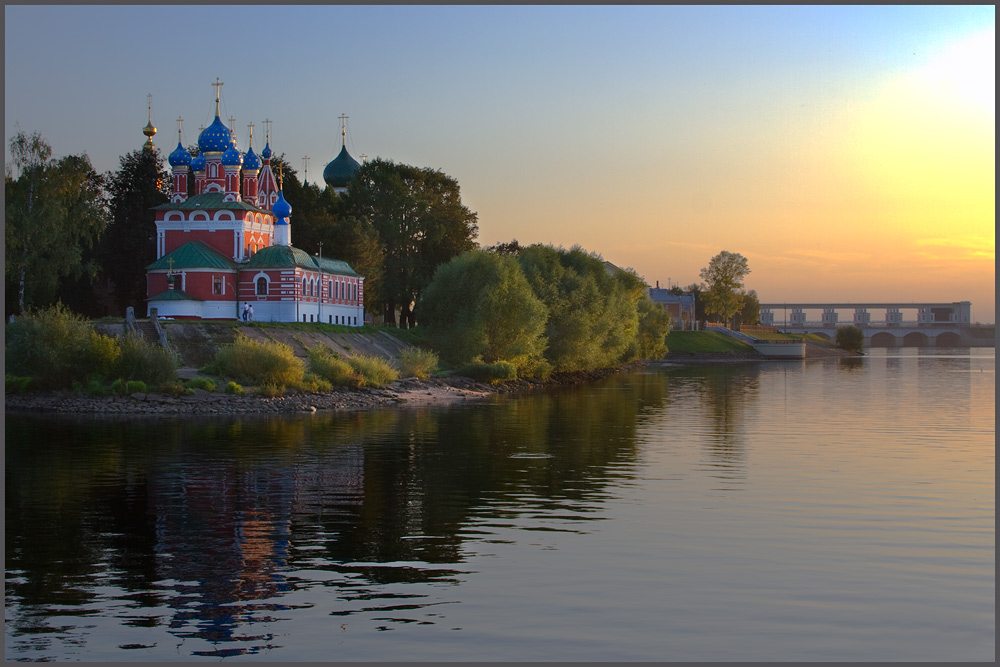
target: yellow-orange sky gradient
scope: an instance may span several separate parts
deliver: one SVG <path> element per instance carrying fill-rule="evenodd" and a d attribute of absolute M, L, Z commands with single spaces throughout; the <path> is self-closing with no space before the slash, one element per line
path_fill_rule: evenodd
<path fill-rule="evenodd" d="M 87 152 L 100 172 L 118 169 L 119 157 L 143 145 L 149 93 L 157 145 L 169 152 L 177 143 L 175 118 L 184 117 L 182 140 L 188 146 L 213 118 L 216 76 L 222 78 L 222 115 L 235 117 L 240 148 L 248 146 L 248 124 L 271 122 L 271 147 L 313 183 L 341 149 L 341 113 L 347 116 L 348 151 L 442 171 L 460 182 L 464 204 L 478 213 L 481 245 L 510 241 L 583 247 L 642 275 L 650 283 L 689 285 L 721 249 L 745 254 L 752 270 L 745 283 L 765 301 L 971 301 L 974 321 L 995 322 L 995 6 L 246 6 L 6 6 L 5 10 L 5 133 L 40 131 L 58 156 Z M 248 50 L 235 55 L 211 53 L 209 24 L 245 39 Z M 284 39 L 282 48 L 247 60 L 265 30 Z M 36 34 L 46 34 L 46 47 L 38 48 Z"/>

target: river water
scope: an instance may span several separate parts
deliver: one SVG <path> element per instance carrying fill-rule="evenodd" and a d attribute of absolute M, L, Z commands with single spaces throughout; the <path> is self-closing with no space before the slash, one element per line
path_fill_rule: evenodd
<path fill-rule="evenodd" d="M 995 658 L 995 358 L 993 349 L 903 348 L 858 358 L 653 368 L 584 386 L 444 408 L 382 410 L 349 415 L 118 420 L 6 417 L 6 659 L 78 661 L 440 661 L 444 660 L 991 661 Z"/>

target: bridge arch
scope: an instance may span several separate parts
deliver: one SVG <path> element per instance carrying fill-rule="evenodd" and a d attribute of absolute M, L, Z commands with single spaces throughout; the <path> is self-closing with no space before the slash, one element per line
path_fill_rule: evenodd
<path fill-rule="evenodd" d="M 930 342 L 928 336 L 920 332 L 912 332 L 907 334 L 903 338 L 903 346 L 910 347 L 921 347 L 928 346 Z"/>
<path fill-rule="evenodd" d="M 935 341 L 935 345 L 941 347 L 957 347 L 961 346 L 961 337 L 958 333 L 952 332 L 945 332 L 938 334 Z"/>
<path fill-rule="evenodd" d="M 882 331 L 871 336 L 870 343 L 870 347 L 897 347 L 897 340 L 895 335 L 888 332 Z"/>

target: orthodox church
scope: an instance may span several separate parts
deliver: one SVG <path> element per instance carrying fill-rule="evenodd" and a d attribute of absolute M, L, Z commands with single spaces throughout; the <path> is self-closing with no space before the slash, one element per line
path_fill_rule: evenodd
<path fill-rule="evenodd" d="M 268 131 L 264 148 L 256 155 L 253 146 L 252 124 L 248 151 L 239 152 L 234 132 L 222 124 L 217 81 L 215 120 L 199 134 L 196 158 L 183 148 L 178 128 L 178 146 L 167 158 L 172 171 L 172 194 L 169 202 L 155 207 L 156 260 L 147 267 L 148 314 L 177 319 L 241 319 L 247 306 L 253 306 L 253 320 L 283 322 L 322 322 L 352 326 L 364 325 L 364 279 L 344 261 L 312 255 L 291 245 L 291 205 L 284 199 L 280 177 L 276 179 L 270 164 L 272 156 Z M 341 160 L 334 171 L 341 188 L 359 166 L 344 150 L 328 167 Z M 152 146 L 151 121 L 143 131 Z M 190 196 L 188 178 L 193 178 L 194 194 Z"/>

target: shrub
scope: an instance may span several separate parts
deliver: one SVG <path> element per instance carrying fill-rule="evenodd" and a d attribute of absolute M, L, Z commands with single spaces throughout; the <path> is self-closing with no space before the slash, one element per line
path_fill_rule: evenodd
<path fill-rule="evenodd" d="M 327 392 L 331 390 L 333 386 L 330 381 L 320 377 L 313 373 L 307 373 L 302 380 L 295 388 L 301 391 L 316 393 L 323 392 Z"/>
<path fill-rule="evenodd" d="M 126 383 L 125 390 L 125 394 L 142 393 L 147 393 L 147 387 L 146 383 L 140 380 L 131 380 Z"/>
<path fill-rule="evenodd" d="M 851 351 L 862 351 L 864 340 L 864 333 L 860 328 L 852 326 L 843 326 L 837 328 L 836 337 L 836 347 Z"/>
<path fill-rule="evenodd" d="M 222 347 L 216 355 L 213 370 L 218 374 L 233 378 L 242 384 L 283 386 L 296 384 L 302 380 L 305 373 L 305 365 L 303 361 L 295 357 L 291 346 L 276 342 L 253 340 L 239 333 L 234 343 Z"/>
<path fill-rule="evenodd" d="M 416 377 L 420 379 L 426 379 L 437 369 L 439 361 L 437 354 L 430 350 L 414 347 L 407 347 L 401 351 L 399 355 L 402 375 L 408 377 Z"/>
<path fill-rule="evenodd" d="M 117 395 L 125 395 L 125 383 L 120 377 L 112 382 L 110 389 L 110 393 Z"/>
<path fill-rule="evenodd" d="M 178 365 L 178 358 L 174 352 L 155 343 L 151 343 L 140 336 L 130 333 L 119 340 L 120 352 L 115 368 L 115 375 L 126 380 L 139 380 L 152 384 L 166 383 L 175 379 Z"/>
<path fill-rule="evenodd" d="M 224 390 L 226 394 L 237 395 L 243 394 L 244 390 L 242 386 L 234 381 L 230 381 L 225 387 Z"/>
<path fill-rule="evenodd" d="M 285 390 L 285 386 L 280 386 L 273 383 L 267 383 L 257 386 L 257 393 L 262 396 L 272 398 L 282 396 Z"/>
<path fill-rule="evenodd" d="M 108 385 L 97 378 L 92 377 L 88 381 L 86 387 L 86 394 L 92 397 L 103 397 L 110 396 L 112 392 Z"/>
<path fill-rule="evenodd" d="M 157 390 L 161 393 L 167 394 L 173 396 L 179 396 L 185 392 L 184 386 L 178 380 L 173 382 L 169 382 L 158 385 Z"/>
<path fill-rule="evenodd" d="M 201 389 L 212 393 L 216 388 L 216 384 L 212 379 L 201 377 L 191 379 L 187 383 L 187 387 L 195 389 Z"/>
<path fill-rule="evenodd" d="M 353 370 L 364 379 L 364 384 L 375 387 L 381 387 L 398 379 L 398 372 L 383 359 L 379 357 L 370 355 L 358 355 L 350 358 L 348 362 Z"/>
<path fill-rule="evenodd" d="M 359 387 L 365 380 L 355 371 L 347 361 L 337 357 L 335 352 L 324 346 L 320 346 L 309 350 L 309 369 L 311 373 L 335 386 Z"/>
<path fill-rule="evenodd" d="M 5 374 L 5 390 L 7 394 L 14 394 L 25 393 L 29 391 L 32 383 L 32 378 L 13 375 L 9 374 Z"/>
<path fill-rule="evenodd" d="M 460 374 L 482 382 L 488 382 L 492 384 L 496 384 L 507 381 L 511 381 L 517 378 L 517 368 L 513 363 L 506 361 L 498 361 L 493 363 L 475 362 L 462 367 L 459 371 Z"/>
<path fill-rule="evenodd" d="M 51 308 L 28 313 L 6 327 L 5 362 L 7 371 L 18 376 L 35 378 L 37 386 L 44 389 L 71 386 L 74 380 L 83 380 L 93 374 L 107 377 L 113 368 L 119 353 L 116 339 L 96 333 L 90 324 L 61 304 Z"/>

